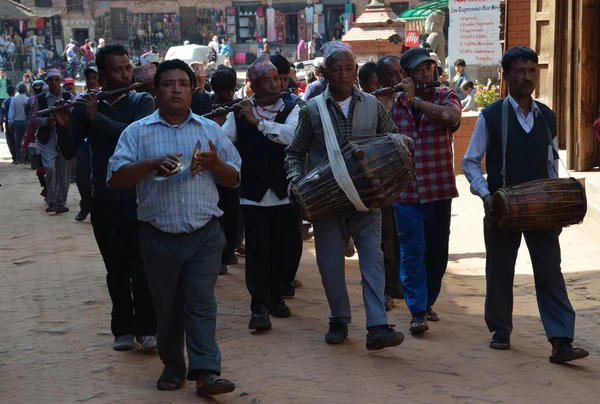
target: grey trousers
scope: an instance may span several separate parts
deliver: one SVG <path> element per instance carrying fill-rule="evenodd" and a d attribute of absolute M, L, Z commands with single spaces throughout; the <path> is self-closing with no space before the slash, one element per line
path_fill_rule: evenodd
<path fill-rule="evenodd" d="M 47 195 L 46 199 L 47 203 L 50 207 L 64 207 L 67 199 L 70 185 L 71 171 L 71 166 L 69 161 L 67 161 L 57 147 L 57 140 L 56 135 L 52 135 L 47 144 L 40 144 L 40 148 L 43 166 L 46 170 L 45 178 L 47 190 Z"/>
<path fill-rule="evenodd" d="M 548 340 L 555 338 L 565 338 L 572 341 L 574 336 L 575 319 L 576 315 L 569 300 L 568 295 L 560 265 L 561 257 L 559 238 L 560 230 L 527 232 L 505 231 L 500 229 L 494 224 L 484 218 L 484 233 L 486 249 L 486 286 L 485 319 L 489 330 L 496 333 L 498 337 L 509 339 L 513 328 L 512 320 L 513 302 L 513 289 L 515 265 L 522 235 L 524 236 L 530 255 L 533 268 L 537 302 L 543 324 Z"/>
<path fill-rule="evenodd" d="M 191 381 L 197 381 L 201 370 L 211 370 L 221 374 L 221 353 L 216 341 L 216 327 L 217 305 L 214 291 L 219 271 L 222 251 L 225 246 L 225 238 L 216 217 L 202 228 L 191 233 L 172 234 L 163 232 L 147 223 L 143 223 L 140 231 L 141 249 L 148 282 L 156 310 L 158 327 L 157 338 L 159 356 L 165 367 L 163 373 L 165 377 L 181 380 L 185 377 L 186 369 L 184 354 L 184 334 L 189 363 L 187 379 Z"/>
<path fill-rule="evenodd" d="M 387 324 L 387 316 L 383 302 L 385 279 L 385 275 L 381 245 L 381 213 L 379 209 L 366 212 L 356 212 L 318 221 L 313 224 L 317 262 L 331 312 L 330 318 L 350 324 L 351 318 L 351 309 L 345 279 L 345 237 L 349 233 L 353 239 L 359 256 L 359 265 L 362 279 L 363 299 L 366 311 L 367 327 Z"/>

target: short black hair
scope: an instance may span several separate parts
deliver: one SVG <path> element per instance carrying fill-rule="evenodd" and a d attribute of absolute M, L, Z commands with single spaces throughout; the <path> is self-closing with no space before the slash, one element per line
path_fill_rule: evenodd
<path fill-rule="evenodd" d="M 187 63 L 179 59 L 172 59 L 160 63 L 155 73 L 154 80 L 154 85 L 155 89 L 158 89 L 160 85 L 160 81 L 162 73 L 171 70 L 183 70 L 188 76 L 190 80 L 191 89 L 195 88 L 196 84 L 195 76 L 192 70 Z"/>
<path fill-rule="evenodd" d="M 213 74 L 210 81 L 211 87 L 214 92 L 219 91 L 224 91 L 231 90 L 236 88 L 237 80 L 237 75 L 234 69 L 226 66 L 222 66 L 217 69 Z"/>
<path fill-rule="evenodd" d="M 118 43 L 113 43 L 115 44 L 110 44 L 102 47 L 98 51 L 96 55 L 96 65 L 99 71 L 104 71 L 105 67 L 105 59 L 107 55 L 111 55 L 124 56 L 124 55 L 129 56 L 126 48 L 122 44 Z"/>
<path fill-rule="evenodd" d="M 271 55 L 270 58 L 271 63 L 274 64 L 278 71 L 278 74 L 282 74 L 285 75 L 290 73 L 290 63 L 284 56 L 280 55 Z"/>
<path fill-rule="evenodd" d="M 520 60 L 527 60 L 535 62 L 536 64 L 539 63 L 538 56 L 535 51 L 527 47 L 523 46 L 518 46 L 510 49 L 503 55 L 501 63 L 504 72 L 509 72 L 513 61 Z"/>
<path fill-rule="evenodd" d="M 457 66 L 466 67 L 466 63 L 464 59 L 458 59 L 454 62 L 454 66 Z"/>
<path fill-rule="evenodd" d="M 379 78 L 382 74 L 382 70 L 383 66 L 393 60 L 400 62 L 400 58 L 396 56 L 392 55 L 387 55 L 380 59 L 375 65 L 375 69 L 374 71 L 378 77 Z"/>
<path fill-rule="evenodd" d="M 304 64 L 301 62 L 297 62 L 295 66 L 296 70 L 303 70 L 304 68 Z"/>
<path fill-rule="evenodd" d="M 373 62 L 366 62 L 359 70 L 358 77 L 360 82 L 364 83 L 364 82 L 368 81 L 372 74 L 377 72 L 376 71 L 376 64 Z"/>
<path fill-rule="evenodd" d="M 25 84 L 21 83 L 22 84 L 18 84 L 17 89 L 17 90 L 19 93 L 20 94 L 25 94 L 27 92 L 27 88 Z"/>
<path fill-rule="evenodd" d="M 462 89 L 463 87 L 469 89 L 475 88 L 474 87 L 474 83 L 471 81 L 466 81 L 462 83 L 461 88 Z"/>
<path fill-rule="evenodd" d="M 11 85 L 7 87 L 7 92 L 9 96 L 14 96 L 15 94 L 15 87 Z"/>

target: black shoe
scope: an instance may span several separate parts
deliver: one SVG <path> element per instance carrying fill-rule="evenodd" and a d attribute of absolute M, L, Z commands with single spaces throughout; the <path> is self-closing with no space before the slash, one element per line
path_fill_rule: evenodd
<path fill-rule="evenodd" d="M 424 332 L 429 330 L 428 323 L 427 325 L 427 320 L 422 316 L 418 316 L 420 317 L 415 317 L 411 320 L 409 329 L 412 333 L 417 334 L 424 333 Z"/>
<path fill-rule="evenodd" d="M 396 332 L 393 325 L 381 325 L 379 326 L 371 327 L 367 334 L 366 347 L 369 350 L 380 350 L 389 347 L 399 346 L 404 340 L 404 335 L 400 332 Z"/>
<path fill-rule="evenodd" d="M 236 257 L 235 253 L 230 253 L 232 254 L 228 257 L 227 264 L 230 265 L 237 265 L 239 261 L 238 260 L 237 255 Z"/>
<path fill-rule="evenodd" d="M 266 307 L 262 306 L 256 310 L 252 312 L 251 318 L 249 324 L 249 329 L 256 330 L 267 330 L 273 328 L 269 317 L 269 313 Z"/>
<path fill-rule="evenodd" d="M 279 318 L 286 318 L 291 317 L 292 314 L 290 309 L 287 305 L 283 299 L 281 299 L 280 302 L 275 305 L 271 311 L 271 313 L 274 317 Z"/>
<path fill-rule="evenodd" d="M 226 275 L 228 272 L 228 268 L 227 264 L 223 264 L 223 262 L 220 266 L 219 275 Z"/>
<path fill-rule="evenodd" d="M 69 212 L 69 208 L 67 207 L 59 207 L 57 208 L 56 209 L 56 214 L 60 214 Z"/>
<path fill-rule="evenodd" d="M 384 295 L 384 301 L 383 299 L 385 309 L 386 311 L 390 311 L 395 305 L 395 304 L 392 297 L 388 295 Z"/>
<path fill-rule="evenodd" d="M 289 283 L 283 282 L 281 288 L 281 294 L 284 299 L 293 299 L 295 296 L 295 290 L 292 284 L 293 283 Z"/>
<path fill-rule="evenodd" d="M 327 344 L 342 344 L 348 335 L 348 328 L 347 324 L 338 320 L 330 320 L 329 326 L 329 330 L 325 337 Z"/>
<path fill-rule="evenodd" d="M 79 222 L 80 222 L 84 221 L 87 217 L 89 213 L 82 211 L 81 211 L 76 215 L 75 220 Z"/>
<path fill-rule="evenodd" d="M 52 213 L 56 212 L 56 208 L 54 206 L 50 206 L 46 209 L 46 213 Z"/>

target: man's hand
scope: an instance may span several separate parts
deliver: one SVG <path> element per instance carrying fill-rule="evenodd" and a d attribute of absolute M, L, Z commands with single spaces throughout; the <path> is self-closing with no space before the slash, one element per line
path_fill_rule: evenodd
<path fill-rule="evenodd" d="M 391 93 L 393 94 L 388 94 L 380 95 L 376 97 L 379 101 L 384 107 L 387 112 L 391 112 L 393 108 L 395 100 L 397 93 Z"/>
<path fill-rule="evenodd" d="M 165 177 L 169 177 L 177 173 L 177 169 L 179 165 L 180 158 L 183 154 L 176 154 L 172 155 L 168 154 L 157 158 L 150 159 L 149 163 L 153 170 L 160 175 Z"/>
<path fill-rule="evenodd" d="M 90 122 L 94 122 L 96 115 L 98 111 L 98 101 L 96 93 L 89 93 L 84 96 L 77 99 L 76 101 L 77 103 L 85 106 L 85 116 Z"/>
<path fill-rule="evenodd" d="M 227 119 L 228 113 L 224 113 L 225 109 L 226 108 L 223 107 L 213 110 L 214 113 L 224 112 L 222 114 L 209 118 L 221 126 L 223 126 Z"/>
<path fill-rule="evenodd" d="M 490 220 L 494 221 L 492 214 L 493 198 L 491 194 L 487 194 L 483 199 L 484 208 L 486 217 Z"/>
<path fill-rule="evenodd" d="M 217 167 L 220 162 L 217 153 L 215 145 L 209 139 L 210 152 L 202 152 L 198 153 L 193 157 L 196 161 L 197 165 L 197 169 L 192 172 L 193 175 L 201 171 L 209 170 L 213 170 Z"/>
<path fill-rule="evenodd" d="M 252 103 L 250 100 L 243 100 L 238 104 L 240 107 L 241 114 L 245 116 L 248 123 L 249 123 L 254 126 L 258 126 L 259 122 L 259 120 L 254 114 Z"/>
<path fill-rule="evenodd" d="M 71 118 L 70 110 L 68 109 L 61 109 L 63 110 L 54 111 L 53 114 L 55 120 L 57 125 L 63 127 L 67 126 L 70 122 Z M 66 101 L 64 100 L 57 100 L 54 105 L 57 106 L 63 105 Z"/>
<path fill-rule="evenodd" d="M 414 82 L 409 78 L 405 78 L 401 83 L 407 101 L 410 105 L 414 105 L 415 99 L 415 87 Z"/>
<path fill-rule="evenodd" d="M 295 177 L 292 177 L 288 185 L 287 192 L 288 198 L 290 202 L 293 206 L 298 206 L 298 205 L 292 190 L 294 184 L 298 183 L 302 177 L 298 176 L 293 176 Z"/>

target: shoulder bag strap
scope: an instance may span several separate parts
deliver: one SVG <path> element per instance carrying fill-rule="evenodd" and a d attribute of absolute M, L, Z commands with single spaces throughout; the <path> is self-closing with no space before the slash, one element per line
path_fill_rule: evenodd
<path fill-rule="evenodd" d="M 503 101 L 502 104 L 501 132 L 502 136 L 502 168 L 501 172 L 503 184 L 504 188 L 506 185 L 506 156 L 507 142 L 508 120 L 508 113 L 509 101 L 507 96 Z"/>

